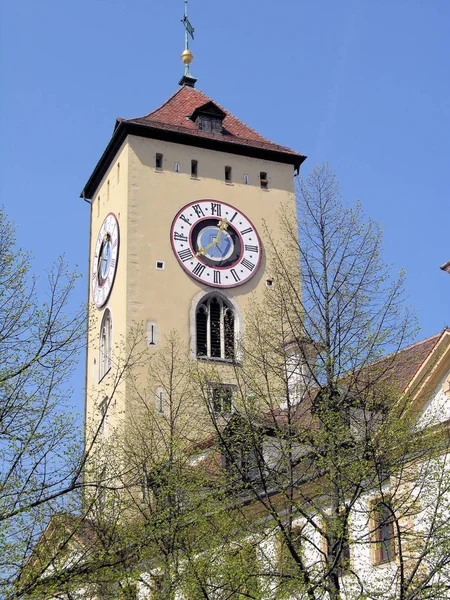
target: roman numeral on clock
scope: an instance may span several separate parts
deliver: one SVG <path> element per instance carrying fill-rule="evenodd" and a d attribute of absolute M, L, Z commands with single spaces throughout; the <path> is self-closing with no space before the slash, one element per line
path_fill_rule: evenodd
<path fill-rule="evenodd" d="M 236 269 L 231 269 L 231 273 L 233 277 L 236 282 L 240 281 L 240 277 L 239 276 L 235 270 Z"/>
<path fill-rule="evenodd" d="M 251 252 L 258 253 L 259 251 L 258 247 L 254 245 L 245 245 L 245 250 Z"/>
<path fill-rule="evenodd" d="M 199 277 L 201 276 L 205 269 L 206 268 L 205 265 L 203 265 L 199 263 L 197 263 L 197 264 L 193 270 L 193 274 Z"/>
<path fill-rule="evenodd" d="M 188 249 L 184 249 L 178 252 L 178 255 L 183 262 L 185 262 L 193 258 L 193 255 L 191 250 L 189 249 L 191 248 L 186 248 Z"/>
<path fill-rule="evenodd" d="M 245 235 L 252 232 L 254 230 L 251 227 L 241 231 L 241 235 Z"/>
<path fill-rule="evenodd" d="M 193 209 L 199 218 L 205 215 L 200 205 L 198 204 L 196 204 L 192 206 Z"/>
<path fill-rule="evenodd" d="M 112 258 L 110 264 L 110 266 L 113 270 L 116 264 L 116 259 Z"/>
<path fill-rule="evenodd" d="M 244 258 L 241 262 L 241 265 L 245 267 L 246 268 L 251 271 L 254 269 L 255 265 L 256 264 L 254 264 L 248 260 Z"/>
<path fill-rule="evenodd" d="M 217 284 L 221 284 L 221 272 L 215 270 L 214 273 L 214 283 Z"/>
<path fill-rule="evenodd" d="M 184 235 L 184 234 L 176 232 L 174 232 L 174 240 L 179 241 L 187 242 L 188 240 L 187 236 Z"/>
<path fill-rule="evenodd" d="M 182 214 L 180 217 L 180 219 L 190 226 L 191 226 L 191 223 L 186 216 Z"/>
<path fill-rule="evenodd" d="M 237 215 L 238 214 L 237 211 L 236 211 L 229 221 L 229 222 L 233 222 L 233 221 Z"/>
<path fill-rule="evenodd" d="M 221 217 L 221 205 L 217 203 L 211 203 L 211 215 L 215 215 Z"/>

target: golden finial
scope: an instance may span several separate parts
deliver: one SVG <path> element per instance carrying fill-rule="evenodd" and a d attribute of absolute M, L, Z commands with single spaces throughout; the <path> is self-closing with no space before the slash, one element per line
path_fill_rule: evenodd
<path fill-rule="evenodd" d="M 192 61 L 194 57 L 192 53 L 189 49 L 185 49 L 181 55 L 181 58 L 183 62 L 185 65 L 189 65 Z"/>

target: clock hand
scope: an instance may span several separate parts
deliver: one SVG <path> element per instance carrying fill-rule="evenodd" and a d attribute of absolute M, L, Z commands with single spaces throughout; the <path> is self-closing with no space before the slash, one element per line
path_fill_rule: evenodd
<path fill-rule="evenodd" d="M 228 228 L 228 224 L 226 218 L 225 218 L 220 221 L 219 222 L 219 230 L 217 235 L 215 239 L 215 243 L 218 244 L 223 231 Z"/>
<path fill-rule="evenodd" d="M 218 244 L 223 231 L 228 228 L 228 224 L 226 218 L 225 218 L 218 222 L 219 230 L 217 235 L 213 240 L 213 241 L 205 247 L 200 247 L 197 252 L 195 256 L 204 255 L 205 255 L 206 251 L 212 247 Z"/>

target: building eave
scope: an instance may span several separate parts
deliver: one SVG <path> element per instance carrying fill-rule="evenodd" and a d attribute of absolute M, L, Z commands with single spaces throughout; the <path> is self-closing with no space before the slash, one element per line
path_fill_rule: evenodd
<path fill-rule="evenodd" d="M 131 135 L 197 147 L 216 151 L 223 152 L 286 164 L 291 164 L 297 172 L 307 156 L 299 154 L 256 147 L 222 139 L 202 137 L 190 134 L 161 129 L 147 125 L 141 125 L 124 121 L 118 123 L 111 139 L 79 196 L 86 200 L 91 200 L 109 167 L 126 137 Z"/>

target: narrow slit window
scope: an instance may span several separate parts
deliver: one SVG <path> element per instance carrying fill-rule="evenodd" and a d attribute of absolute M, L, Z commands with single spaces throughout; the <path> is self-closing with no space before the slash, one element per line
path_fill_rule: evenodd
<path fill-rule="evenodd" d="M 156 408 L 158 413 L 163 414 L 165 410 L 165 394 L 163 389 L 159 388 L 156 392 L 156 399 L 155 397 L 156 403 Z"/>
<path fill-rule="evenodd" d="M 157 324 L 154 322 L 148 322 L 147 325 L 147 343 L 149 347 L 156 347 L 158 344 L 158 331 Z"/>
<path fill-rule="evenodd" d="M 225 166 L 225 181 L 228 182 L 232 182 L 232 170 L 231 166 Z"/>
<path fill-rule="evenodd" d="M 120 182 L 120 162 L 118 162 L 117 165 L 117 184 L 121 183 Z"/>
<path fill-rule="evenodd" d="M 268 182 L 267 173 L 265 172 L 260 172 L 260 183 L 261 189 L 268 189 Z"/>
<path fill-rule="evenodd" d="M 159 153 L 157 153 L 155 159 L 155 166 L 156 170 L 160 170 L 161 171 L 163 167 L 163 154 Z"/>
<path fill-rule="evenodd" d="M 248 185 L 249 183 L 249 178 L 247 174 L 244 174 L 243 179 L 245 185 Z"/>
<path fill-rule="evenodd" d="M 180 163 L 176 162 L 175 163 L 175 171 L 176 173 L 180 173 L 181 172 L 181 168 Z"/>
<path fill-rule="evenodd" d="M 109 400 L 106 396 L 102 402 L 101 402 L 99 407 L 100 417 L 100 421 L 99 432 L 102 437 L 106 434 L 107 430 L 108 422 L 108 416 L 107 412 L 108 408 L 108 404 Z"/>
<path fill-rule="evenodd" d="M 111 314 L 108 308 L 104 313 L 101 325 L 99 339 L 99 382 L 106 375 L 111 368 L 112 364 L 112 325 Z"/>
<path fill-rule="evenodd" d="M 196 160 L 191 160 L 191 177 L 196 178 L 198 177 L 198 161 Z"/>

